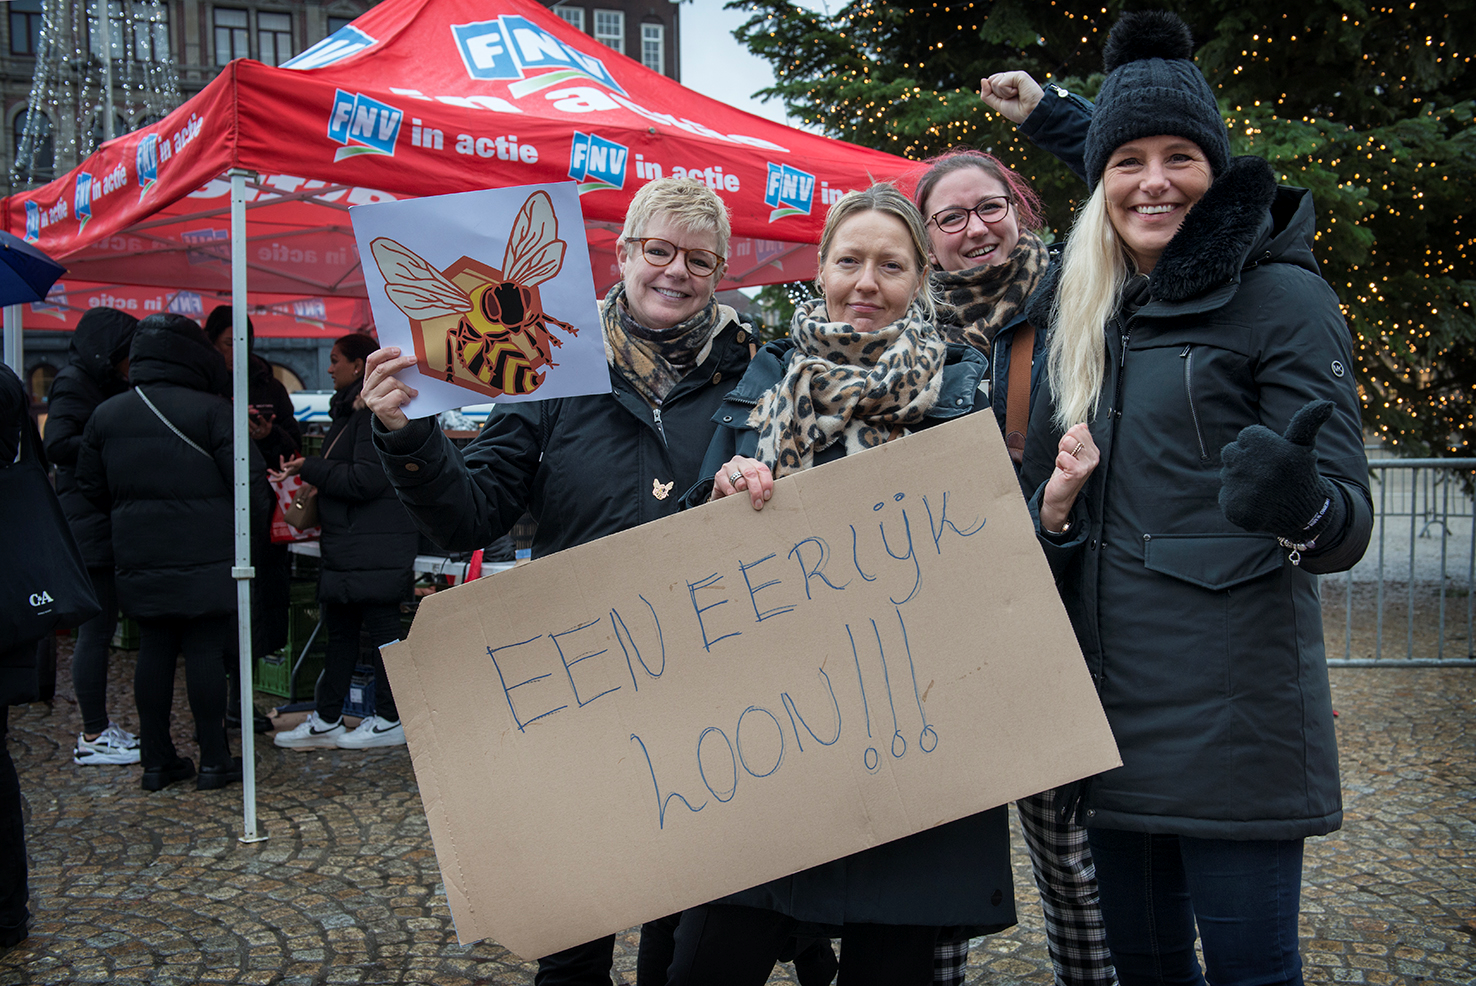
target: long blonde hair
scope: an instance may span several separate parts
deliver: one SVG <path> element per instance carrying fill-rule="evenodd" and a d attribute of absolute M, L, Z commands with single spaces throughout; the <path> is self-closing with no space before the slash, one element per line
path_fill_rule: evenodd
<path fill-rule="evenodd" d="M 1092 420 L 1097 412 L 1105 376 L 1105 329 L 1117 306 L 1119 295 L 1127 278 L 1127 264 L 1123 248 L 1109 218 L 1103 183 L 1099 182 L 1089 198 L 1079 211 L 1063 252 L 1058 290 L 1052 308 L 1047 373 L 1056 401 L 1054 422 L 1063 432 L 1078 423 Z"/>

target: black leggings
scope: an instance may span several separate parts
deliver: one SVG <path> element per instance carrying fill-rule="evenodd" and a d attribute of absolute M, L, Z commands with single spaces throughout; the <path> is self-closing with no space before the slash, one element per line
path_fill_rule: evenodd
<path fill-rule="evenodd" d="M 721 904 L 710 904 L 684 911 L 675 935 L 675 953 L 667 981 L 668 986 L 760 986 L 767 981 L 777 960 L 799 926 L 794 919 L 767 909 Z M 843 929 L 838 986 L 930 986 L 933 980 L 933 953 L 940 929 L 926 926 L 845 923 Z"/>
<path fill-rule="evenodd" d="M 232 764 L 225 733 L 226 685 L 222 655 L 235 623 L 234 613 L 187 618 L 139 619 L 140 641 L 135 677 L 135 690 L 140 722 L 141 763 L 145 769 L 169 767 L 179 758 L 169 731 L 177 657 L 183 651 L 185 661 L 187 696 L 196 726 L 201 766 L 228 767 Z"/>
<path fill-rule="evenodd" d="M 83 732 L 88 735 L 100 734 L 108 725 L 110 720 L 106 706 L 106 695 L 109 649 L 117 625 L 118 609 L 114 571 L 112 567 L 87 569 L 102 612 L 80 626 L 73 652 L 71 671 L 74 691 L 83 720 Z"/>
<path fill-rule="evenodd" d="M 7 746 L 8 720 L 8 707 L 0 704 L 0 943 L 19 941 L 29 919 L 26 847 L 24 840 L 24 813 L 17 774 Z"/>
<path fill-rule="evenodd" d="M 317 713 L 323 721 L 334 722 L 341 716 L 343 703 L 348 694 L 354 670 L 360 659 L 360 628 L 368 633 L 371 646 L 370 662 L 376 674 L 375 697 L 376 705 L 375 714 L 386 720 L 398 722 L 399 716 L 378 647 L 401 639 L 403 630 L 399 605 L 395 603 L 345 603 L 322 600 L 320 609 L 328 636 L 326 647 L 324 672 L 317 693 Z"/>

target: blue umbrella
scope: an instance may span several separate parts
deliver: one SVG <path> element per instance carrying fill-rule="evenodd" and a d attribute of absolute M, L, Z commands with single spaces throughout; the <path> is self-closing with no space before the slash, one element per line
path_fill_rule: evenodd
<path fill-rule="evenodd" d="M 67 269 L 37 248 L 8 232 L 0 231 L 0 306 L 43 300 L 54 283 Z"/>

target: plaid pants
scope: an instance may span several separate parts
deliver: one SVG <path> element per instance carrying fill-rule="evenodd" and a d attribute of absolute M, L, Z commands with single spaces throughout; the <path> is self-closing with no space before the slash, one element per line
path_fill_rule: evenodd
<path fill-rule="evenodd" d="M 1058 815 L 1053 791 L 1047 791 L 1016 802 L 1041 899 L 1049 950 L 1059 986 L 1118 986 L 1106 940 L 1099 905 L 1095 870 L 1088 847 L 1085 829 Z M 934 959 L 934 986 L 964 986 L 968 941 L 937 944 Z"/>

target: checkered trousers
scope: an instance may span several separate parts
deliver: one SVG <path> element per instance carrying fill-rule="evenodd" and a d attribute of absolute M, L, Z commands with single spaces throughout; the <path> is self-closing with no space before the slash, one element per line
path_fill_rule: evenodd
<path fill-rule="evenodd" d="M 1062 818 L 1056 809 L 1054 791 L 1047 791 L 1015 802 L 1041 899 L 1049 950 L 1059 986 L 1117 986 L 1117 978 L 1108 949 L 1098 902 L 1098 888 L 1084 828 Z M 968 949 L 968 941 L 937 944 L 934 959 L 934 986 L 964 986 Z"/>

